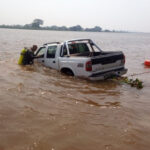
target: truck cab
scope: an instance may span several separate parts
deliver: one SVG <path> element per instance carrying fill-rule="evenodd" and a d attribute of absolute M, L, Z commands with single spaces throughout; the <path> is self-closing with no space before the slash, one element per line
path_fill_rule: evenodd
<path fill-rule="evenodd" d="M 56 43 L 52 43 L 54 44 L 44 44 L 43 46 L 39 48 L 36 54 L 37 60 L 40 64 L 41 63 L 47 67 L 53 68 L 54 69 L 58 69 L 58 57 L 55 56 L 59 55 L 58 56 L 60 55 L 56 53 L 59 53 L 60 47 L 60 45 Z"/>

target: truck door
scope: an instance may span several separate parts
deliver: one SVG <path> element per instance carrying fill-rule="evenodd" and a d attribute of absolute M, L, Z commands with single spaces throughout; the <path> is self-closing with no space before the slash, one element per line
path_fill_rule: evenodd
<path fill-rule="evenodd" d="M 44 56 L 46 49 L 46 47 L 40 47 L 35 55 L 37 58 L 36 57 L 37 62 L 44 64 Z"/>
<path fill-rule="evenodd" d="M 50 45 L 52 46 L 48 46 L 46 54 L 45 63 L 46 66 L 51 68 L 58 69 L 58 62 L 56 58 L 57 45 Z"/>

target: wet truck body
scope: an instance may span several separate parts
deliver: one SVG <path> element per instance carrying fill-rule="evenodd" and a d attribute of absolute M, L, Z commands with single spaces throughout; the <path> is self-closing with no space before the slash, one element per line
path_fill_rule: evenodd
<path fill-rule="evenodd" d="M 85 78 L 92 80 L 100 80 L 109 78 L 115 76 L 120 76 L 126 73 L 128 71 L 125 67 L 125 57 L 122 51 L 104 51 L 99 48 L 91 39 L 78 39 L 74 40 L 71 40 L 60 43 L 59 42 L 47 43 L 43 45 L 43 46 L 39 48 L 36 54 L 37 58 L 37 61 L 48 67 L 58 70 L 69 75 Z"/>

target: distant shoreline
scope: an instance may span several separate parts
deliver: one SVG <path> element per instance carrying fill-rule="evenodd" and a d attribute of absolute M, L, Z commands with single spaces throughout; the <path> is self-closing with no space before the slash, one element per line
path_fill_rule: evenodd
<path fill-rule="evenodd" d="M 118 33 L 130 33 L 127 31 L 116 31 L 114 30 L 110 31 L 112 30 L 108 30 L 106 29 L 107 30 L 102 30 L 101 28 L 97 26 L 93 28 L 89 28 L 83 29 L 83 28 L 79 26 L 75 26 L 68 28 L 64 26 L 62 27 L 53 26 L 49 27 L 40 27 L 36 28 L 23 26 L 19 25 L 0 25 L 0 28 L 3 29 L 16 29 L 31 30 L 38 30 L 53 31 L 67 31 L 82 32 L 103 32 Z"/>

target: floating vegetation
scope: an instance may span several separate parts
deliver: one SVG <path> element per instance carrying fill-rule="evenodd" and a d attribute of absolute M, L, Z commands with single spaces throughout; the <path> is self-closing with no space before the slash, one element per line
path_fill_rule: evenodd
<path fill-rule="evenodd" d="M 127 77 L 116 77 L 118 78 L 114 78 L 114 80 L 120 81 L 127 84 L 131 85 L 131 87 L 136 87 L 138 89 L 142 89 L 143 87 L 143 82 L 137 78 L 134 80 L 135 79 L 130 79 Z"/>

